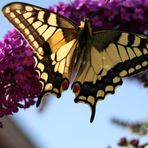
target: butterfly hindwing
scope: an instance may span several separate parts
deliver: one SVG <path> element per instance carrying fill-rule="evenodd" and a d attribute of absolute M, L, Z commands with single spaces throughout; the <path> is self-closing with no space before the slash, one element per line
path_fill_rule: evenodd
<path fill-rule="evenodd" d="M 7 5 L 3 8 L 3 13 L 8 19 L 18 30 L 25 38 L 35 52 L 34 58 L 35 60 L 35 68 L 39 75 L 39 79 L 42 85 L 42 92 L 39 98 L 39 100 L 48 92 L 55 93 L 59 97 L 60 97 L 62 89 L 67 89 L 69 84 L 69 80 L 67 79 L 68 73 L 66 69 L 69 65 L 69 61 L 68 59 L 70 55 L 73 51 L 77 43 L 75 37 L 76 39 L 78 29 L 79 29 L 76 25 L 66 18 L 62 16 L 43 8 L 23 3 L 19 3 L 11 3 Z M 61 88 L 62 83 L 64 83 L 64 87 Z"/>
<path fill-rule="evenodd" d="M 148 38 L 144 36 L 138 35 L 131 33 L 116 31 L 111 30 L 102 31 L 94 32 L 93 37 L 92 45 L 90 51 L 90 55 L 89 60 L 86 65 L 84 70 L 76 79 L 72 86 L 72 88 L 76 95 L 75 102 L 82 102 L 86 103 L 90 106 L 92 111 L 91 122 L 93 121 L 95 113 L 96 104 L 98 100 L 103 100 L 108 93 L 114 93 L 116 87 L 122 84 L 122 78 L 124 77 L 133 75 L 148 68 Z"/>

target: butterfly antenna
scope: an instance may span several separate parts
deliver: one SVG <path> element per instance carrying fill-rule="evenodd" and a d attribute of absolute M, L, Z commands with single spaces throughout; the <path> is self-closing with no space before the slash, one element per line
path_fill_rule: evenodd
<path fill-rule="evenodd" d="M 106 0 L 105 3 L 106 4 L 107 4 L 111 1 L 110 0 Z"/>
<path fill-rule="evenodd" d="M 74 3 L 73 4 L 72 0 L 69 0 L 72 7 L 75 8 Z"/>
<path fill-rule="evenodd" d="M 69 0 L 71 4 L 72 6 L 73 4 L 71 0 Z"/>
<path fill-rule="evenodd" d="M 105 0 L 104 3 L 105 4 L 109 4 L 112 0 Z"/>

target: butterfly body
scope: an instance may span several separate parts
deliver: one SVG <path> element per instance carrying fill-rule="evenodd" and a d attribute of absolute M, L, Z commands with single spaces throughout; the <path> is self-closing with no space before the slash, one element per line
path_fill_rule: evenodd
<path fill-rule="evenodd" d="M 95 110 L 97 102 L 104 99 L 106 95 L 110 93 L 113 94 L 116 87 L 122 84 L 122 78 L 124 77 L 133 75 L 144 70 L 148 69 L 148 37 L 146 36 L 127 32 L 114 30 L 109 30 L 93 31 L 89 19 L 84 19 L 79 27 L 71 20 L 63 16 L 49 10 L 36 6 L 24 3 L 15 2 L 7 5 L 2 10 L 7 19 L 11 22 L 24 37 L 31 47 L 34 52 L 35 65 L 35 69 L 38 73 L 40 81 L 42 85 L 42 90 L 37 103 L 38 107 L 43 96 L 48 93 L 52 93 L 56 94 L 58 98 L 61 96 L 62 91 L 67 89 L 71 80 L 72 84 L 71 88 L 76 95 L 75 102 L 82 102 L 87 104 L 90 106 L 92 113 L 91 118 L 91 122 L 93 121 L 95 114 Z"/>
<path fill-rule="evenodd" d="M 71 77 L 74 70 L 76 74 L 75 77 L 79 77 L 79 76 L 83 71 L 86 65 L 87 61 L 91 60 L 90 59 L 90 52 L 92 41 L 92 30 L 90 22 L 88 19 L 84 19 L 81 23 L 80 28 L 78 32 L 77 38 L 78 42 L 78 45 L 76 47 L 72 57 L 71 60 L 69 71 L 69 73 Z"/>

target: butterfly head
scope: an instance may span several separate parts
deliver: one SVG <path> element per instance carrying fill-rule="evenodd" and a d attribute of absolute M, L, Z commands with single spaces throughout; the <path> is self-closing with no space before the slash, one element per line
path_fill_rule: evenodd
<path fill-rule="evenodd" d="M 92 31 L 91 23 L 90 19 L 89 19 L 85 17 L 80 23 L 80 26 L 78 26 L 82 29 L 86 29 L 86 27 L 89 31 L 91 35 Z"/>

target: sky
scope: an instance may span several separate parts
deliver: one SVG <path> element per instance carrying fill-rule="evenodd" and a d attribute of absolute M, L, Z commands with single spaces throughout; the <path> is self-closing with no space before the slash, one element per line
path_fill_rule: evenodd
<path fill-rule="evenodd" d="M 18 125 L 28 136 L 37 146 L 37 148 L 84 148 L 105 148 L 109 145 L 115 148 L 117 147 L 116 144 L 119 138 L 125 136 L 129 138 L 140 138 L 142 142 L 146 142 L 147 137 L 143 138 L 135 136 L 127 130 L 112 125 L 110 121 L 112 117 L 116 117 L 128 121 L 133 121 L 147 120 L 148 110 L 147 104 L 148 102 L 148 90 L 143 88 L 143 85 L 134 80 L 124 79 L 123 85 L 117 88 L 115 95 L 108 95 L 105 100 L 97 103 L 96 114 L 94 122 L 92 123 L 89 122 L 90 118 L 90 108 L 85 104 L 74 104 L 74 95 L 70 89 L 63 93 L 61 98 L 57 99 L 55 96 L 51 96 L 47 97 L 47 103 L 43 111 L 44 112 L 39 113 L 37 107 L 33 106 L 25 110 L 21 110 L 17 113 L 12 116 L 12 119 L 15 120 Z M 3 36 L 13 27 L 4 17 L 0 11 L 0 29 L 1 31 L 0 36 L 0 40 L 2 40 Z M 30 0 L 19 0 L 19 1 L 28 3 L 40 6 L 46 8 L 58 2 L 58 0 L 40 0 L 36 1 Z M 6 4 L 15 1 L 9 0 L 0 0 L 0 10 Z M 68 0 L 64 2 L 69 2 Z"/>

